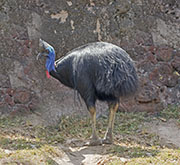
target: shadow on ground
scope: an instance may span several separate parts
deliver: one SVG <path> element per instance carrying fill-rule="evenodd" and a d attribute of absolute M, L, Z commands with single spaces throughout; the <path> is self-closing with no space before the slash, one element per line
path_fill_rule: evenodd
<path fill-rule="evenodd" d="M 70 142 L 72 143 L 65 146 L 58 146 L 65 152 L 66 156 L 62 159 L 60 161 L 61 163 L 65 162 L 69 164 L 77 165 L 84 164 L 102 164 L 99 162 L 104 162 L 104 160 L 107 160 L 113 157 L 120 158 L 129 159 L 134 158 L 138 158 L 143 157 L 141 158 L 156 156 L 160 151 L 155 149 L 151 149 L 145 148 L 138 146 L 137 147 L 133 146 L 129 146 L 129 147 L 124 145 L 124 146 L 120 144 L 104 145 L 100 146 L 84 146 L 85 142 L 75 139 Z"/>

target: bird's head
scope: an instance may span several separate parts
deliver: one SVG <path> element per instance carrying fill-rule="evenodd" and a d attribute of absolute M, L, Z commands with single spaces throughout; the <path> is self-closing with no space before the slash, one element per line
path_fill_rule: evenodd
<path fill-rule="evenodd" d="M 45 64 L 46 68 L 46 73 L 48 78 L 50 77 L 49 72 L 52 72 L 50 71 L 55 70 L 54 64 L 55 60 L 55 51 L 53 47 L 49 44 L 41 39 L 39 39 L 39 52 L 37 56 L 37 60 L 39 60 L 39 58 L 43 56 L 46 57 L 46 66 Z"/>

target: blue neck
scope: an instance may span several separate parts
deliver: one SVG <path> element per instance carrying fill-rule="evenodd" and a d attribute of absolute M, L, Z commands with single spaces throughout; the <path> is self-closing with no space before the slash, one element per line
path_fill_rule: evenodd
<path fill-rule="evenodd" d="M 48 50 L 49 53 L 46 60 L 46 68 L 48 72 L 51 72 L 53 69 L 55 71 L 54 63 L 55 61 L 55 53 L 54 48 L 49 46 L 49 47 L 45 49 Z"/>

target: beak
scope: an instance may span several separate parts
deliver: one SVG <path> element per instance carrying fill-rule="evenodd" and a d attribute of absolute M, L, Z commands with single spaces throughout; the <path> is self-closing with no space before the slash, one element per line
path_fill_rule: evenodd
<path fill-rule="evenodd" d="M 43 56 L 47 57 L 49 55 L 46 53 L 38 53 L 37 57 L 36 58 L 37 60 L 41 59 L 39 58 Z"/>
<path fill-rule="evenodd" d="M 36 60 L 40 60 L 39 59 L 42 55 L 42 53 L 38 53 L 37 58 L 36 56 Z"/>

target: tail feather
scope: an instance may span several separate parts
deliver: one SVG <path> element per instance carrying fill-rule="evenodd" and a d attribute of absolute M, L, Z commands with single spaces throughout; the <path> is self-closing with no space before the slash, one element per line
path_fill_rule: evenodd
<path fill-rule="evenodd" d="M 117 66 L 117 62 L 113 65 L 105 65 L 108 66 L 106 70 L 100 73 L 98 78 L 96 82 L 96 90 L 100 92 L 100 93 L 104 93 L 107 95 L 113 95 L 116 97 L 132 95 L 135 93 L 138 87 L 138 76 L 137 76 L 135 68 L 132 61 L 131 60 L 127 61 L 121 61 Z"/>

